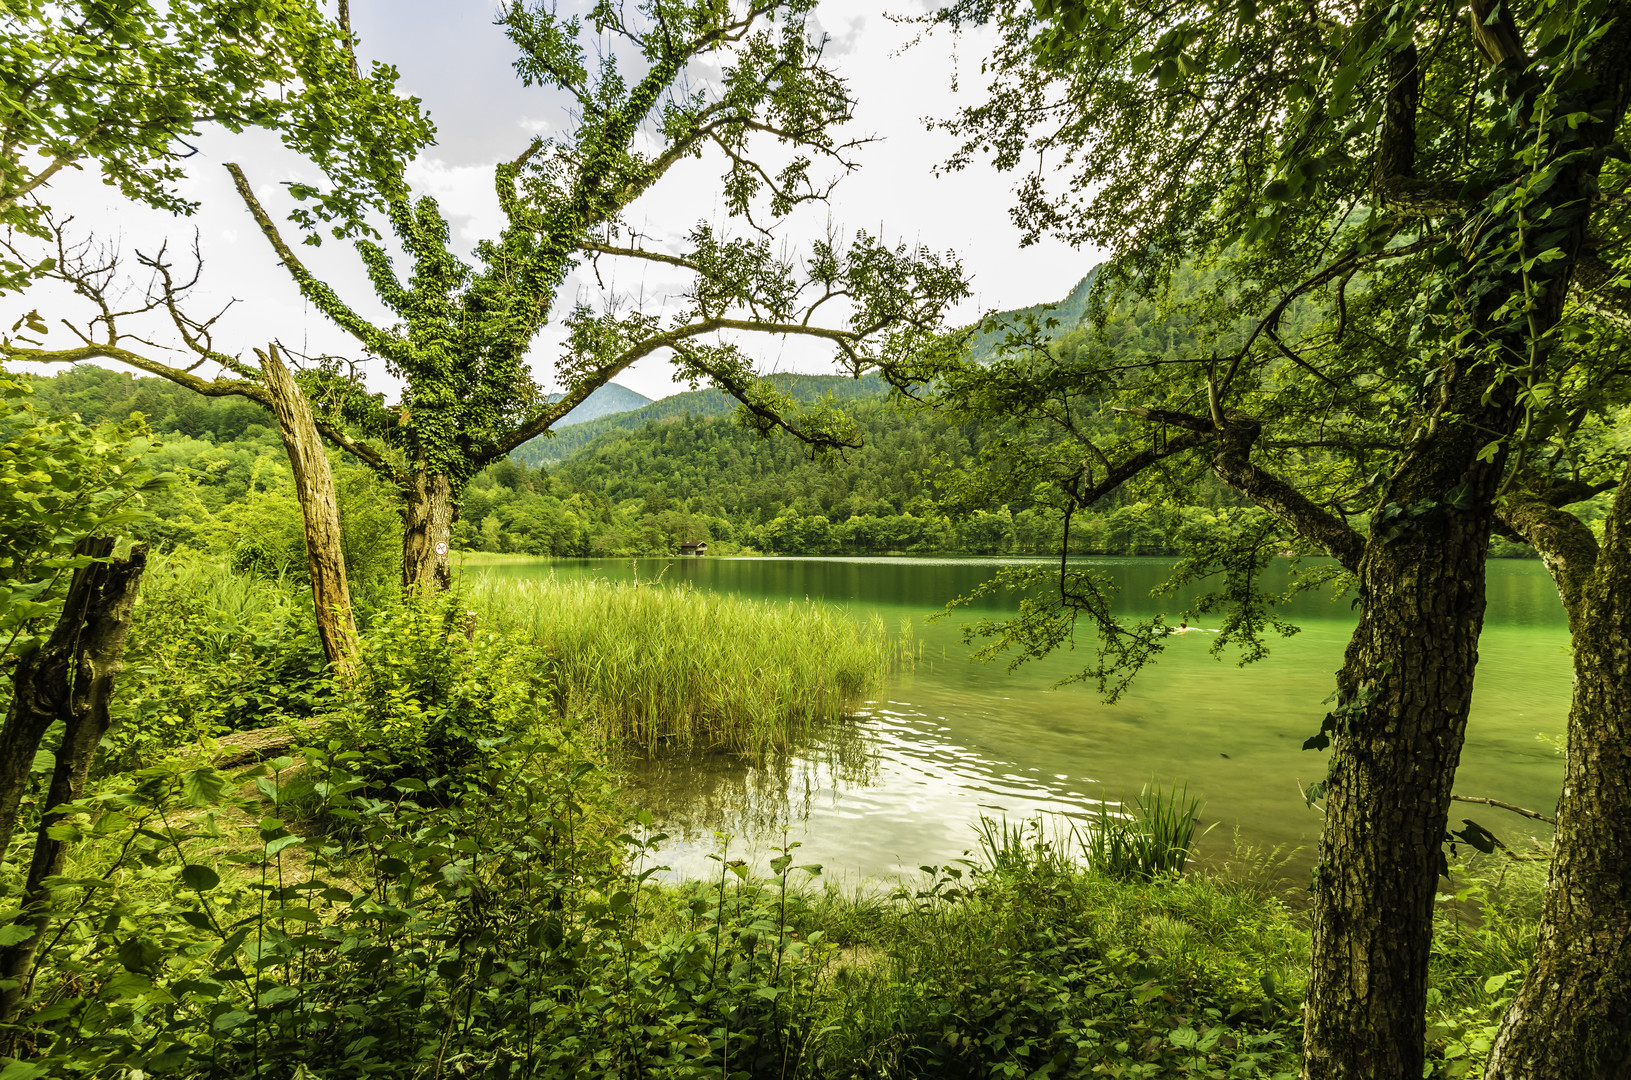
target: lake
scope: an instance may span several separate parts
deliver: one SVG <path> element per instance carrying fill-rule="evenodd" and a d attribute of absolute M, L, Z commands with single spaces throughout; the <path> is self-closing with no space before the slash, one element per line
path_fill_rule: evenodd
<path fill-rule="evenodd" d="M 1269 658 L 1241 669 L 1233 655 L 1210 656 L 1211 634 L 1179 634 L 1116 705 L 1104 704 L 1092 685 L 1055 685 L 1089 661 L 1089 644 L 1007 672 L 1003 663 L 971 663 L 961 624 L 1006 610 L 994 597 L 932 624 L 925 618 L 1014 560 L 875 558 L 676 559 L 522 561 L 472 567 L 477 574 L 653 580 L 768 599 L 809 598 L 884 617 L 892 627 L 908 620 L 922 653 L 915 670 L 895 678 L 857 720 L 780 759 L 754 764 L 722 754 L 631 763 L 629 788 L 669 835 L 662 859 L 678 875 L 708 875 L 720 832 L 731 833 L 731 851 L 761 866 L 782 837 L 803 843 L 797 861 L 823 863 L 829 879 L 887 878 L 958 857 L 974 843 L 973 826 L 982 815 L 1014 821 L 1041 812 L 1080 816 L 1137 794 L 1145 783 L 1179 783 L 1204 800 L 1203 822 L 1215 825 L 1199 846 L 1202 860 L 1228 857 L 1236 838 L 1260 849 L 1282 849 L 1293 878 L 1311 864 L 1320 821 L 1299 788 L 1324 776 L 1328 756 L 1300 747 L 1319 728 L 1356 617 L 1347 598 L 1305 594 L 1285 609 L 1302 632 L 1273 642 Z M 1538 560 L 1492 560 L 1472 717 L 1455 791 L 1552 812 L 1563 772 L 1563 759 L 1540 737 L 1562 735 L 1570 702 L 1571 676 L 1565 615 L 1552 583 Z M 1111 572 L 1122 585 L 1116 606 L 1129 615 L 1182 611 L 1194 592 L 1154 599 L 1149 591 L 1164 579 L 1169 559 L 1107 558 L 1075 561 Z M 1496 809 L 1457 804 L 1451 818 L 1472 817 L 1515 847 L 1548 828 Z M 1284 562 L 1268 572 L 1284 582 Z"/>

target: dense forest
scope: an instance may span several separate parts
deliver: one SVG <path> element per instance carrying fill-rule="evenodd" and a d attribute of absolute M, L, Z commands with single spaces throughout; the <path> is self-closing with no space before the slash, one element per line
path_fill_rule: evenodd
<path fill-rule="evenodd" d="M 980 459 L 986 440 L 977 424 L 954 425 L 908 402 L 890 401 L 880 380 L 814 376 L 779 378 L 790 394 L 841 401 L 862 432 L 862 447 L 820 463 L 796 439 L 762 437 L 736 423 L 734 406 L 718 391 L 693 392 L 568 427 L 544 445 L 576 444 L 571 457 L 529 469 L 522 452 L 479 473 L 465 493 L 453 536 L 465 550 L 571 557 L 673 554 L 682 541 L 707 541 L 712 552 L 756 551 L 800 555 L 933 553 L 1046 555 L 1056 552 L 1062 522 L 1049 509 L 1023 503 L 973 508 L 949 505 L 937 480 Z M 83 366 L 35 382 L 40 407 L 97 423 L 142 414 L 156 439 L 150 462 L 174 483 L 145 497 L 157 520 L 143 535 L 165 547 L 225 545 L 234 564 L 297 574 L 304 561 L 302 534 L 283 449 L 267 410 L 250 401 L 200 398 L 163 380 Z M 1178 550 L 1185 528 L 1203 528 L 1216 507 L 1240 504 L 1222 485 L 1212 485 L 1210 505 L 1120 494 L 1073 523 L 1069 549 L 1076 554 L 1166 554 Z M 348 558 L 365 588 L 389 577 L 393 527 L 388 499 L 374 476 L 335 455 Z M 363 567 L 364 552 L 377 554 L 378 567 Z"/>

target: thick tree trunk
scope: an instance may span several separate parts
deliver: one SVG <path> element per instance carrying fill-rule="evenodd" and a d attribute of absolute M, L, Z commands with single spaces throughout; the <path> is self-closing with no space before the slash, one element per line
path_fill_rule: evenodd
<path fill-rule="evenodd" d="M 1532 514 L 1514 524 L 1541 549 L 1569 609 L 1574 651 L 1574 698 L 1568 725 L 1567 766 L 1535 960 L 1501 1027 L 1485 1069 L 1488 1080 L 1624 1080 L 1631 1077 L 1631 872 L 1631 719 L 1626 708 L 1631 701 L 1631 471 L 1622 476 L 1600 550 L 1594 553 L 1589 530 L 1562 511 Z"/>
<path fill-rule="evenodd" d="M 322 643 L 333 670 L 342 681 L 349 681 L 354 669 L 357 637 L 343 555 L 339 515 L 331 471 L 307 400 L 280 359 L 275 346 L 260 354 L 261 366 L 293 472 L 296 493 L 304 521 L 304 533 L 316 618 Z"/>
<path fill-rule="evenodd" d="M 1304 1076 L 1311 1080 L 1415 1080 L 1422 1072 L 1425 1004 L 1432 917 L 1453 780 L 1464 738 L 1484 608 L 1484 566 L 1489 534 L 1488 516 L 1440 510 L 1436 523 L 1388 543 L 1372 537 L 1360 569 L 1363 612 L 1339 676 L 1340 704 L 1333 714 L 1336 730 L 1316 879 L 1311 974 L 1306 1007 Z"/>
<path fill-rule="evenodd" d="M 136 545 L 128 558 L 91 564 L 76 572 L 62 616 L 48 645 L 23 663 L 47 653 L 41 662 L 18 670 L 13 715 L 26 713 L 25 724 L 41 732 L 58 718 L 64 722 L 64 732 L 46 802 L 47 809 L 78 800 L 83 794 L 90 767 L 109 722 L 109 706 L 116 676 L 122 668 L 126 637 L 146 559 L 146 546 Z M 0 996 L 0 1025 L 13 1023 L 25 997 L 36 953 L 47 926 L 50 897 L 44 881 L 61 873 L 68 843 L 48 835 L 60 816 L 48 812 L 41 820 L 23 898 L 23 911 L 16 921 L 33 929 L 28 939 L 0 951 L 0 977 L 13 982 Z M 32 749 L 5 744 L 6 759 L 23 751 L 31 762 L 37 741 Z M 93 542 L 92 555 L 105 556 L 111 552 L 112 540 Z M 7 840 L 15 824 L 15 800 L 5 821 Z"/>
<path fill-rule="evenodd" d="M 404 485 L 404 523 L 402 583 L 405 590 L 440 590 L 448 588 L 451 582 L 449 553 L 451 529 L 455 508 L 452 482 L 446 474 L 432 473 L 422 467 Z"/>
<path fill-rule="evenodd" d="M 90 705 L 81 701 L 95 686 L 108 685 L 122 663 L 125 625 L 146 560 L 146 547 L 138 544 L 127 559 L 89 564 L 75 572 L 58 622 L 46 644 L 20 661 L 13 673 L 14 693 L 0 738 L 0 861 L 4 860 L 30 780 L 31 768 L 47 730 L 56 721 Z M 104 560 L 113 553 L 113 538 L 89 538 L 76 547 L 76 553 Z M 92 632 L 111 636 L 93 641 Z"/>
<path fill-rule="evenodd" d="M 1572 267 L 1584 246 L 1587 205 L 1595 192 L 1601 149 L 1624 114 L 1628 65 L 1624 18 L 1595 47 L 1591 75 L 1559 109 L 1577 108 L 1609 121 L 1551 133 L 1543 142 L 1557 167 L 1544 186 L 1534 184 L 1535 171 L 1548 163 L 1525 160 L 1523 149 L 1536 141 L 1529 131 L 1515 135 L 1506 180 L 1529 201 L 1464 215 L 1446 224 L 1464 237 L 1454 306 L 1466 314 L 1470 335 L 1437 380 L 1442 406 L 1388 483 L 1396 537 L 1378 536 L 1391 526 L 1378 514 L 1359 574 L 1363 614 L 1338 681 L 1342 699 L 1317 876 L 1311 978 L 1305 1015 L 1304 1080 L 1415 1080 L 1422 1075 L 1425 995 L 1432 912 L 1452 784 L 1463 741 L 1484 607 L 1484 567 L 1498 480 L 1521 415 L 1514 386 L 1545 367 L 1550 333 L 1562 317 Z M 1415 60 L 1408 47 L 1394 59 L 1392 100 L 1405 106 L 1387 116 L 1383 161 L 1402 183 L 1413 177 Z M 1508 91 L 1517 99 L 1531 93 L 1527 63 L 1505 8 L 1474 0 L 1469 27 L 1490 63 L 1510 64 Z M 1561 230 L 1541 236 L 1525 225 L 1554 215 Z M 1491 439 L 1502 442 L 1492 461 L 1479 462 Z M 1541 263 L 1537 243 L 1564 256 Z M 1501 235 L 1517 242 L 1514 250 L 1491 242 Z"/>

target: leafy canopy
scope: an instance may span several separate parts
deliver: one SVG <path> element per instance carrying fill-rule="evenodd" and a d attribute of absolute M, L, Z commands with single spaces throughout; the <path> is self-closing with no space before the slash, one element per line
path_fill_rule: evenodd
<path fill-rule="evenodd" d="M 239 172 L 239 190 L 307 299 L 407 384 L 400 407 L 388 408 L 335 370 L 310 385 L 325 430 L 384 473 L 445 476 L 455 494 L 485 465 L 547 430 L 598 387 L 644 356 L 667 354 L 683 379 L 714 382 L 738 397 L 750 422 L 764 432 L 786 426 L 822 447 L 851 444 L 855 430 L 823 403 L 803 409 L 758 376 L 734 334 L 757 333 L 811 337 L 831 344 L 855 374 L 932 338 L 947 307 L 967 293 L 956 259 L 857 233 L 847 240 L 830 234 L 797 260 L 773 244 L 772 229 L 796 207 L 824 199 L 831 186 L 817 177 L 819 162 L 842 174 L 856 145 L 839 135 L 854 105 L 806 26 L 812 3 L 763 1 L 745 4 L 650 2 L 634 6 L 599 3 L 585 16 L 564 17 L 548 4 L 511 3 L 499 21 L 520 51 L 515 70 L 525 82 L 567 95 L 576 112 L 570 130 L 534 142 L 495 169 L 495 187 L 506 225 L 467 259 L 451 248 L 448 222 L 436 202 L 391 185 L 374 188 L 387 210 L 395 245 L 361 237 L 355 245 L 377 296 L 397 319 L 387 326 L 370 320 L 300 262 Z M 679 252 L 649 248 L 622 215 L 683 161 L 708 154 L 722 156 L 727 208 L 755 234 L 737 237 L 705 220 L 693 227 Z M 563 307 L 559 291 L 573 268 L 602 262 L 654 263 L 689 273 L 692 283 L 669 311 L 651 310 L 610 289 Z M 551 317 L 562 320 L 568 337 L 556 367 L 565 394 L 546 399 L 531 373 L 528 353 Z"/>
<path fill-rule="evenodd" d="M 278 129 L 287 145 L 307 154 L 337 180 L 329 191 L 297 190 L 296 195 L 315 198 L 301 216 L 306 223 L 330 222 L 340 236 L 368 231 L 363 216 L 370 185 L 430 140 L 432 128 L 413 102 L 394 96 L 395 69 L 376 63 L 364 78 L 353 78 L 348 31 L 324 17 L 314 0 L 169 0 L 165 2 L 8 0 L 0 13 L 0 224 L 43 237 L 44 190 L 62 170 L 94 162 L 108 183 L 133 200 L 176 213 L 189 213 L 197 206 L 177 186 L 195 141 L 209 124 L 237 132 L 253 125 Z M 0 266 L 0 290 L 19 289 L 41 268 L 11 261 Z"/>

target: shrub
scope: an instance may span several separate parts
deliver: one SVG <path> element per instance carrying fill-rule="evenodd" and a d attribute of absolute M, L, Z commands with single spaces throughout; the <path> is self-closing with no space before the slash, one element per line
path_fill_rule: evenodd
<path fill-rule="evenodd" d="M 423 777 L 455 774 L 482 761 L 507 740 L 534 730 L 550 714 L 550 689 L 539 650 L 521 634 L 477 618 L 457 592 L 402 598 L 379 610 L 360 642 L 355 694 L 340 722 L 353 749 L 380 750 L 407 772 Z"/>
<path fill-rule="evenodd" d="M 796 1076 L 808 1035 L 804 1022 L 823 954 L 819 932 L 800 939 L 788 929 L 790 850 L 776 863 L 780 886 L 749 882 L 739 863 L 722 861 L 717 882 L 667 894 L 649 885 L 652 841 L 619 831 L 615 790 L 569 732 L 542 731 L 513 739 L 459 775 L 376 786 L 371 755 L 334 746 L 305 752 L 311 767 L 292 785 L 287 757 L 233 778 L 209 769 L 146 776 L 137 786 L 86 800 L 78 826 L 97 846 L 55 893 L 54 930 L 14 1041 L 7 1076 L 160 1074 L 191 1078 L 424 1076 L 639 1077 Z M 290 803 L 316 797 L 348 827 L 314 839 L 292 833 L 284 820 Z M 252 777 L 260 797 L 227 799 L 248 823 L 224 852 L 219 824 L 199 811 Z"/>

